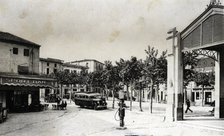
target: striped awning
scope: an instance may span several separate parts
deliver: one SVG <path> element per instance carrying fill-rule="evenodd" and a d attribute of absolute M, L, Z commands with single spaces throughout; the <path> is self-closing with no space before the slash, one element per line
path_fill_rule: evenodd
<path fill-rule="evenodd" d="M 33 75 L 32 77 L 28 76 L 22 76 L 16 75 L 18 76 L 0 76 L 0 85 L 13 86 L 30 87 L 48 88 L 55 88 L 57 84 L 56 85 L 56 80 L 52 78 L 47 78 L 36 76 L 34 77 Z"/>

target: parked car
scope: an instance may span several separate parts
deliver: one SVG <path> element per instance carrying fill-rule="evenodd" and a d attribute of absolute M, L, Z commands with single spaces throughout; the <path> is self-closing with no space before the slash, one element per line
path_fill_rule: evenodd
<path fill-rule="evenodd" d="M 106 99 L 102 97 L 99 93 L 76 93 L 74 96 L 74 100 L 75 104 L 81 107 L 86 107 L 96 109 L 94 110 L 101 109 L 106 109 L 107 107 Z"/>

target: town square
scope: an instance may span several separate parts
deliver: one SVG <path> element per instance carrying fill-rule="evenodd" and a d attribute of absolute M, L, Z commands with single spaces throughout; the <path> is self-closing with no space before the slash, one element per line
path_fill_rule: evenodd
<path fill-rule="evenodd" d="M 224 135 L 224 74 L 222 70 L 224 66 L 224 0 L 186 0 L 182 1 L 174 0 L 121 0 L 117 1 L 109 0 L 72 0 L 26 1 L 0 0 L 0 132 L 0 136 L 26 136 L 30 135 L 35 136 L 220 136 Z"/>

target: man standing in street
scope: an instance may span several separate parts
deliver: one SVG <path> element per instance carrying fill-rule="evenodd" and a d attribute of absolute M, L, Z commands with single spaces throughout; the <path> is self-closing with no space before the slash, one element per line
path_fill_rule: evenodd
<path fill-rule="evenodd" d="M 186 114 L 188 110 L 192 112 L 193 112 L 190 108 L 190 103 L 189 99 L 187 99 L 186 104 L 187 104 L 187 108 L 185 112 Z"/>

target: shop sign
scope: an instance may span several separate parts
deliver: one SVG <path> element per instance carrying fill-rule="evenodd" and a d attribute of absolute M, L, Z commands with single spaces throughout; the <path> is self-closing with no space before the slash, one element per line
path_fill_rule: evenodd
<path fill-rule="evenodd" d="M 2 77 L 2 82 L 3 86 L 5 84 L 13 84 L 20 85 L 24 85 L 33 86 L 31 85 L 36 86 L 51 86 L 53 87 L 55 83 L 54 81 L 43 80 L 41 79 L 26 79 L 16 78 L 6 77 Z"/>

